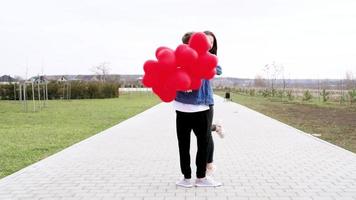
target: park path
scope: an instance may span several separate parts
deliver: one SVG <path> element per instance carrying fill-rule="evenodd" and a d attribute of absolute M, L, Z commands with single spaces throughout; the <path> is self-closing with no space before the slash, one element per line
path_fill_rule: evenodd
<path fill-rule="evenodd" d="M 191 199 L 217 200 L 230 199 L 234 200 L 243 199 L 270 199 L 275 200 L 318 199 L 325 200 L 329 199 L 356 200 L 356 154 L 343 149 L 314 137 L 273 119 L 235 103 L 229 102 L 224 102 L 222 98 L 215 96 L 215 119 L 222 120 L 227 135 L 225 139 L 214 136 L 215 146 L 215 162 L 218 168 L 213 178 L 223 182 L 224 186 L 217 188 L 192 188 L 188 189 L 176 187 L 175 182 L 181 178 L 175 127 L 175 113 L 171 104 L 162 103 L 121 123 L 49 157 L 0 180 L 0 199 L 121 199 L 126 200 Z M 194 163 L 196 148 L 196 140 L 192 135 L 192 170 L 195 171 Z"/>

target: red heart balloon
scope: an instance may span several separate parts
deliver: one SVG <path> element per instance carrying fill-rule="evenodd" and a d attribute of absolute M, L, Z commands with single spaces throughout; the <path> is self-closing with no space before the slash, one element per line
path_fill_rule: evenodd
<path fill-rule="evenodd" d="M 164 73 L 169 73 L 167 74 L 173 73 L 176 68 L 176 63 L 175 54 L 173 50 L 169 49 L 162 49 L 157 55 L 158 62 L 160 66 L 160 70 L 164 71 Z"/>
<path fill-rule="evenodd" d="M 154 60 L 148 60 L 144 63 L 144 67 L 143 67 L 145 72 L 144 76 L 142 80 L 142 83 L 147 87 L 151 87 L 155 86 L 158 82 L 160 74 L 160 66 L 158 62 Z"/>
<path fill-rule="evenodd" d="M 177 69 L 176 71 L 171 77 L 168 81 L 170 83 L 167 83 L 173 87 L 170 88 L 172 88 L 176 91 L 184 91 L 189 90 L 191 85 L 191 81 L 190 77 L 185 71 L 181 69 Z"/>
<path fill-rule="evenodd" d="M 155 85 L 155 81 L 153 77 L 152 79 L 152 76 L 150 76 L 147 74 L 146 73 L 143 77 L 142 82 L 144 86 L 149 87 L 153 87 Z"/>
<path fill-rule="evenodd" d="M 198 58 L 198 54 L 195 50 L 191 48 L 187 45 L 185 44 L 181 44 L 176 48 L 175 53 L 177 66 L 183 68 L 188 68 L 188 66 L 196 65 L 195 64 Z"/>
<path fill-rule="evenodd" d="M 145 73 L 150 73 L 156 71 L 154 70 L 158 70 L 158 62 L 154 60 L 147 60 L 144 64 L 144 68 L 143 66 Z"/>
<path fill-rule="evenodd" d="M 214 67 L 213 69 L 209 71 L 205 71 L 203 75 L 203 79 L 208 80 L 212 79 L 212 77 L 213 79 L 216 73 L 216 69 Z"/>
<path fill-rule="evenodd" d="M 199 55 L 207 52 L 210 48 L 210 44 L 205 34 L 201 32 L 197 32 L 193 34 L 192 35 L 189 41 L 189 46 L 195 50 L 196 50 Z"/>
<path fill-rule="evenodd" d="M 196 65 L 189 67 L 188 72 L 193 76 L 209 80 L 212 78 L 207 79 L 207 77 L 212 77 L 211 75 L 211 71 L 215 69 L 217 65 L 217 58 L 215 55 L 208 53 L 203 54 L 199 55 L 199 57 Z M 210 75 L 207 75 L 208 74 Z"/>
<path fill-rule="evenodd" d="M 212 54 L 207 52 L 207 53 L 200 55 L 197 62 L 198 67 L 204 68 L 204 72 L 206 68 L 207 69 L 209 69 L 206 71 L 209 71 L 216 67 L 218 62 L 217 56 L 216 56 Z"/>
<path fill-rule="evenodd" d="M 171 49 L 170 48 L 163 46 L 159 47 L 156 49 L 155 55 L 157 59 L 158 58 L 158 54 L 162 51 L 161 50 L 167 49 Z"/>
<path fill-rule="evenodd" d="M 194 90 L 198 90 L 200 88 L 201 84 L 201 78 L 196 77 L 192 76 L 194 77 L 191 77 L 191 85 L 190 89 Z"/>
<path fill-rule="evenodd" d="M 162 86 L 153 87 L 152 89 L 155 94 L 158 95 L 161 100 L 165 102 L 170 102 L 174 100 L 176 96 L 176 91 L 174 90 L 170 90 L 170 89 L 166 87 L 161 85 Z"/>

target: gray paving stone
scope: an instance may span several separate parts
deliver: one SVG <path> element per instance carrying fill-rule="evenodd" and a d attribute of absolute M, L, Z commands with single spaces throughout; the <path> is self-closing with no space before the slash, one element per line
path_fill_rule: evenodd
<path fill-rule="evenodd" d="M 224 186 L 217 188 L 192 188 L 186 189 L 175 186 L 175 182 L 181 178 L 177 142 L 175 130 L 175 113 L 171 104 L 160 104 L 138 115 L 100 133 L 0 180 L 0 199 L 125 199 L 139 199 L 143 200 L 156 199 L 204 199 L 208 200 L 217 199 L 242 199 L 246 200 L 267 199 L 313 200 L 318 199 L 347 199 L 356 200 L 356 154 L 333 145 L 245 107 L 231 102 L 225 102 L 220 98 L 216 96 L 215 118 L 223 121 L 226 138 L 222 139 L 214 135 L 215 150 L 214 161 L 218 168 L 213 178 L 223 182 Z M 196 138 L 192 136 L 191 147 L 192 166 L 193 176 L 195 170 Z"/>

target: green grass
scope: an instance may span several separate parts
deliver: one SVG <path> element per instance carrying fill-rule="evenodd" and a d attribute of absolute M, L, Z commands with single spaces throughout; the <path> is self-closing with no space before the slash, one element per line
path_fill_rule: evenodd
<path fill-rule="evenodd" d="M 49 101 L 48 106 L 39 112 L 24 112 L 22 105 L 18 102 L 10 101 L 0 101 L 0 178 L 13 173 L 33 163 L 49 156 L 71 145 L 91 136 L 139 113 L 160 102 L 158 98 L 150 94 L 139 94 L 131 94 L 121 95 L 120 98 L 110 99 L 80 100 L 53 100 Z M 29 104 L 29 109 L 33 109 L 33 104 Z"/>
<path fill-rule="evenodd" d="M 287 98 L 282 99 L 277 97 L 273 98 L 265 98 L 261 96 L 249 96 L 236 93 L 232 93 L 231 96 L 233 101 L 269 116 L 289 125 L 311 134 L 321 134 L 320 138 L 334 144 L 356 153 L 356 107 L 345 104 L 341 104 L 336 102 L 323 102 L 316 99 L 306 102 L 299 99 L 295 99 L 292 101 L 288 101 Z M 224 92 L 218 91 L 218 95 L 224 96 Z"/>

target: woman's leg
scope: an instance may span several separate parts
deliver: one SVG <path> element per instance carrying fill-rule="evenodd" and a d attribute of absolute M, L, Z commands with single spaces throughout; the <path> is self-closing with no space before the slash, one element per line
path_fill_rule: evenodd
<path fill-rule="evenodd" d="M 207 160 L 208 168 L 211 167 L 210 164 L 213 163 L 214 145 L 214 143 L 213 138 L 211 133 L 212 131 L 212 126 L 213 116 L 214 112 L 213 105 L 211 105 L 209 110 L 208 117 L 208 132 L 207 130 L 208 138 L 208 145 L 207 156 Z"/>

